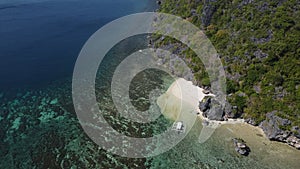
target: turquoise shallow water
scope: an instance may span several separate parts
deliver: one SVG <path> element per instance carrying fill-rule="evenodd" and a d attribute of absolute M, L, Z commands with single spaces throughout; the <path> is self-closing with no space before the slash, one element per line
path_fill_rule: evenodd
<path fill-rule="evenodd" d="M 151 168 L 220 168 L 233 169 L 231 168 L 244 169 L 252 168 L 255 169 L 265 169 L 288 168 L 299 168 L 299 158 L 300 160 L 299 151 L 280 143 L 269 143 L 265 138 L 263 139 L 259 138 L 258 140 L 264 142 L 260 144 L 248 137 L 244 137 L 244 134 L 239 134 L 240 132 L 233 134 L 224 127 L 217 129 L 212 137 L 206 143 L 199 143 L 198 138 L 201 129 L 202 127 L 200 119 L 194 127 L 190 134 L 181 142 L 171 150 L 159 156 L 155 157 L 151 162 Z M 250 155 L 246 157 L 238 155 L 235 151 L 231 139 L 235 137 L 239 137 L 246 140 L 251 149 Z M 242 127 L 242 132 L 248 132 L 251 127 L 247 125 L 246 129 Z M 251 137 L 255 137 L 254 133 L 250 132 L 247 134 Z M 238 129 L 241 126 L 237 126 Z"/>
<path fill-rule="evenodd" d="M 0 168 L 68 168 L 72 167 L 79 168 L 145 168 L 145 159 L 134 159 L 122 158 L 109 153 L 99 147 L 89 139 L 80 126 L 73 107 L 71 92 L 71 82 L 69 78 L 54 82 L 50 85 L 36 89 L 27 89 L 16 91 L 16 93 L 1 92 L 0 97 L 1 104 L 0 109 L 1 129 L 0 138 L 1 142 L 0 161 Z M 136 42 L 140 41 L 135 46 L 132 40 L 124 44 L 117 47 L 108 54 L 104 64 L 100 66 L 97 83 L 97 97 L 100 107 L 108 121 L 112 126 L 120 132 L 133 137 L 144 137 L 160 131 L 164 126 L 152 124 L 141 126 L 131 122 L 123 118 L 118 118 L 110 96 L 109 84 L 110 76 L 112 70 L 127 52 L 131 52 L 144 46 L 147 43 L 142 43 L 140 38 L 133 40 Z M 157 123 L 168 125 L 168 121 L 161 117 Z M 127 49 L 122 55 L 119 51 L 124 48 Z M 151 85 L 157 86 L 159 83 Z"/>
<path fill-rule="evenodd" d="M 47 87 L 40 89 L 21 92 L 9 99 L 2 92 L 1 97 L 0 119 L 1 135 L 0 168 L 112 168 L 172 168 L 176 169 L 207 168 L 291 168 L 298 168 L 299 164 L 299 152 L 289 147 L 282 144 L 276 144 L 274 145 L 259 137 L 247 127 L 238 126 L 230 128 L 237 133 L 232 133 L 225 127 L 216 130 L 215 134 L 206 142 L 203 144 L 198 143 L 198 138 L 202 125 L 199 118 L 193 128 L 186 138 L 172 149 L 156 157 L 145 159 L 132 159 L 117 156 L 107 152 L 91 141 L 91 140 L 83 131 L 74 112 L 71 96 L 71 81 L 65 80 L 63 81 L 58 81 Z M 111 125 L 120 132 L 132 137 L 148 137 L 158 134 L 162 132 L 172 125 L 172 122 L 167 120 L 162 116 L 154 123 L 143 125 L 131 122 L 123 118 L 118 117 L 110 97 L 109 84 L 97 82 L 97 96 L 100 108 Z M 132 96 L 133 100 L 139 97 L 143 96 L 143 91 L 151 90 L 154 86 L 160 86 L 164 91 L 169 87 L 173 80 L 172 78 L 158 72 L 147 71 L 137 76 L 132 91 Z M 253 152 L 248 157 L 243 157 L 236 154 L 231 141 L 232 137 L 241 137 L 248 141 Z M 110 64 L 106 64 L 107 69 L 102 69 L 98 72 L 100 79 L 100 74 L 106 72 L 103 70 L 111 70 L 114 63 Z M 261 145 L 250 139 L 252 136 L 260 142 L 264 142 L 268 146 Z M 136 107 L 147 108 L 147 100 Z M 119 55 L 114 57 L 120 59 Z"/>
<path fill-rule="evenodd" d="M 236 154 L 232 146 L 231 138 L 236 137 L 244 137 L 237 132 L 236 135 L 229 132 L 225 127 L 217 130 L 213 136 L 208 141 L 203 144 L 198 143 L 198 137 L 202 126 L 199 118 L 194 127 L 185 139 L 169 151 L 155 157 L 146 159 L 133 159 L 121 157 L 111 154 L 100 148 L 90 140 L 83 131 L 74 112 L 70 94 L 71 91 L 69 83 L 63 83 L 57 83 L 43 89 L 24 92 L 10 100 L 3 100 L 3 95 L 1 98 L 1 121 L 0 125 L 1 129 L 1 135 L 0 168 L 68 168 L 72 167 L 77 168 L 172 168 L 177 169 L 188 168 L 287 168 L 298 168 L 299 154 L 289 147 L 282 144 L 271 146 L 255 145 L 248 137 L 244 138 L 252 149 L 252 153 L 247 157 L 243 157 Z M 163 132 L 167 128 L 173 123 L 161 117 L 154 123 L 147 125 L 142 125 L 134 123 L 116 116 L 116 111 L 111 102 L 109 91 L 102 86 L 98 100 L 100 104 L 106 106 L 99 106 L 104 113 L 106 118 L 115 129 L 122 133 L 132 137 L 149 137 Z M 246 128 L 242 128 L 238 126 L 244 132 L 249 133 L 250 137 L 256 136 Z M 263 140 L 267 144 L 271 144 L 267 140 Z M 282 154 L 279 150 L 283 150 L 286 154 Z M 170 83 L 164 85 L 168 87 Z M 147 106 L 146 102 L 143 106 Z"/>

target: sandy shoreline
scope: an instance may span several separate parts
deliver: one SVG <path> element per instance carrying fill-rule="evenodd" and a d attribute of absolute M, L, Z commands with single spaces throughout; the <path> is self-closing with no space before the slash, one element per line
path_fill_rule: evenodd
<path fill-rule="evenodd" d="M 199 106 L 199 102 L 208 96 L 213 97 L 215 96 L 212 94 L 204 94 L 203 91 L 205 90 L 197 86 L 193 85 L 191 81 L 186 81 L 185 79 L 179 78 L 171 85 L 165 94 L 161 96 L 158 100 L 158 105 L 164 110 L 166 105 L 161 104 L 161 100 L 165 99 L 169 99 L 172 97 L 174 97 L 188 104 L 198 116 L 201 120 L 209 122 L 209 125 L 214 126 L 218 125 L 230 124 L 245 123 L 243 119 L 229 119 L 226 121 L 221 121 L 211 120 L 203 116 L 203 112 L 200 111 Z M 175 121 L 177 119 L 178 115 L 174 114 L 170 115 L 170 113 L 165 111 L 161 111 L 165 113 L 164 115 L 168 118 Z"/>
<path fill-rule="evenodd" d="M 266 137 L 263 131 L 260 127 L 251 125 L 245 122 L 244 119 L 228 119 L 228 121 L 220 121 L 210 120 L 204 117 L 198 107 L 199 103 L 204 97 L 209 96 L 213 96 L 213 94 L 204 94 L 202 88 L 195 86 L 191 82 L 181 78 L 175 81 L 163 95 L 158 98 L 157 102 L 162 111 L 162 113 L 165 117 L 174 121 L 179 121 L 182 116 L 184 116 L 184 113 L 190 112 L 199 113 L 197 116 L 202 121 L 203 128 L 207 127 L 215 130 L 219 130 L 226 131 L 226 133 L 231 133 L 236 137 L 244 138 L 246 142 L 249 142 L 250 146 L 257 146 L 259 147 L 267 145 L 281 145 L 281 150 L 289 149 L 290 151 L 296 150 L 294 152 L 300 156 L 300 151 L 297 150 L 287 145 L 287 144 L 271 141 Z M 208 122 L 208 126 L 203 124 L 206 120 Z"/>

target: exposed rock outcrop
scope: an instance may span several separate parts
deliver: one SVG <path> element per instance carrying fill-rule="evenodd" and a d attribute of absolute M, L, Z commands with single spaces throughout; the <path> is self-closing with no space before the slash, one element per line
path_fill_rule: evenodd
<path fill-rule="evenodd" d="M 298 126 L 293 126 L 292 129 L 291 129 L 295 136 L 295 137 L 300 138 L 300 127 Z"/>
<path fill-rule="evenodd" d="M 263 130 L 268 138 L 271 140 L 275 140 L 284 142 L 290 135 L 291 133 L 292 132 L 281 129 L 282 128 L 290 124 L 291 123 L 288 119 L 284 119 L 275 115 L 277 111 L 273 111 L 271 112 L 266 114 L 266 120 L 263 121 L 260 125 L 260 126 Z"/>
<path fill-rule="evenodd" d="M 205 27 L 209 25 L 211 21 L 213 15 L 216 10 L 216 6 L 212 3 L 216 2 L 216 0 L 206 0 L 205 2 L 204 0 L 204 5 L 202 13 L 202 18 L 201 18 L 203 26 Z"/>
<path fill-rule="evenodd" d="M 223 109 L 223 107 L 215 98 L 207 97 L 209 98 L 205 98 L 200 102 L 199 103 L 199 110 L 203 112 L 203 116 L 211 120 L 217 120 L 221 121 L 226 120 L 229 118 L 234 118 L 235 116 L 233 112 L 233 108 L 231 104 L 230 103 L 226 101 L 225 103 L 225 107 Z"/>
<path fill-rule="evenodd" d="M 262 59 L 268 57 L 268 55 L 269 54 L 265 53 L 259 49 L 260 50 L 255 51 L 253 54 L 256 58 L 261 60 Z"/>
<path fill-rule="evenodd" d="M 211 98 L 205 98 L 200 102 L 199 103 L 199 108 L 202 112 L 206 112 L 210 107 L 211 102 Z"/>
<path fill-rule="evenodd" d="M 251 118 L 247 118 L 246 120 L 245 118 L 245 122 L 254 126 L 257 126 L 257 124 L 255 120 Z"/>
<path fill-rule="evenodd" d="M 235 114 L 233 112 L 233 107 L 229 102 L 225 102 L 224 115 L 225 116 L 227 117 L 225 118 L 235 118 Z"/>
<path fill-rule="evenodd" d="M 298 149 L 300 149 L 300 139 L 292 135 L 293 136 L 288 137 L 286 141 L 288 144 Z"/>
<path fill-rule="evenodd" d="M 300 149 L 300 133 L 299 128 L 298 126 L 294 126 L 292 129 L 292 131 L 285 129 L 287 126 L 291 124 L 290 120 L 279 117 L 276 114 L 277 111 L 273 111 L 266 114 L 266 120 L 265 120 L 259 125 L 263 130 L 267 137 L 271 140 L 280 141 L 280 142 L 284 142 L 298 149 Z"/>
<path fill-rule="evenodd" d="M 224 114 L 225 114 L 221 104 L 214 98 L 204 98 L 199 104 L 199 109 L 203 112 L 203 116 L 211 120 L 216 120 L 223 121 L 224 119 Z"/>
<path fill-rule="evenodd" d="M 205 113 L 207 113 L 206 116 L 207 118 L 213 120 L 217 120 L 221 121 L 225 119 L 223 118 L 224 112 L 221 105 L 217 104 L 213 104 L 211 108 L 208 112 Z"/>
<path fill-rule="evenodd" d="M 234 138 L 233 140 L 232 138 L 234 145 L 236 153 L 237 152 L 242 155 L 247 156 L 248 156 L 251 151 L 250 149 L 246 144 L 244 140 L 236 138 Z"/>

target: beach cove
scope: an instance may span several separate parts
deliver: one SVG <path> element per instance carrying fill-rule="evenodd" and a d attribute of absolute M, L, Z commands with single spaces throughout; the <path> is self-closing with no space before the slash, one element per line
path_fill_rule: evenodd
<path fill-rule="evenodd" d="M 232 120 L 220 122 L 213 121 L 212 123 L 218 123 L 218 126 L 210 138 L 205 143 L 199 143 L 199 135 L 203 126 L 203 121 L 205 120 L 210 121 L 203 117 L 200 112 L 192 129 L 186 138 L 173 149 L 166 153 L 159 156 L 153 160 L 153 166 L 158 165 L 167 165 L 160 161 L 160 159 L 165 159 L 162 161 L 168 161 L 164 158 L 168 158 L 172 161 L 186 161 L 183 167 L 191 167 L 207 165 L 207 167 L 234 168 L 248 168 L 252 166 L 251 168 L 299 168 L 300 151 L 283 143 L 271 141 L 265 136 L 261 128 L 253 126 L 244 122 L 241 120 Z M 158 98 L 158 105 L 161 107 L 162 113 L 167 119 L 175 120 L 179 117 L 178 113 L 179 106 L 185 107 L 184 113 L 186 109 L 197 110 L 199 101 L 205 97 L 205 93 L 201 93 L 203 89 L 195 86 L 190 82 L 183 79 L 177 79 L 170 87 L 165 94 Z M 232 138 L 241 138 L 246 141 L 251 150 L 250 155 L 246 157 L 241 156 L 235 152 L 232 142 Z M 180 97 L 179 92 L 186 96 L 187 100 L 181 101 L 182 97 Z M 182 150 L 182 156 L 178 156 L 177 160 L 175 154 L 179 154 Z M 197 92 L 199 97 L 194 97 Z M 190 156 L 185 156 L 185 154 L 190 154 Z M 168 163 L 167 166 L 172 165 Z"/>

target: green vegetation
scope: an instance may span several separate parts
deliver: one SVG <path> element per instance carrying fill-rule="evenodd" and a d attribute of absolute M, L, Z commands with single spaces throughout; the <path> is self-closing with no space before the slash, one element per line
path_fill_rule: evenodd
<path fill-rule="evenodd" d="M 227 88 L 228 100 L 233 106 L 237 106 L 237 110 L 236 114 L 240 114 L 245 118 L 251 118 L 255 120 L 257 124 L 265 119 L 265 114 L 274 110 L 278 110 L 278 116 L 292 120 L 292 126 L 300 126 L 300 18 L 300 6 L 297 0 L 282 1 L 276 0 L 256 1 L 253 3 L 246 3 L 242 0 L 218 0 L 214 2 L 187 0 L 164 0 L 161 6 L 161 12 L 169 13 L 183 17 L 202 29 L 213 44 L 220 55 L 227 74 Z M 193 52 L 187 49 L 180 53 L 191 68 L 199 85 L 209 85 L 207 74 L 200 60 L 199 61 Z M 174 41 L 166 38 L 158 45 L 174 44 Z M 175 50 L 182 46 L 179 42 L 175 42 L 174 49 Z M 208 25 L 202 22 L 209 20 Z M 285 128 L 289 128 L 290 126 L 285 126 Z"/>

